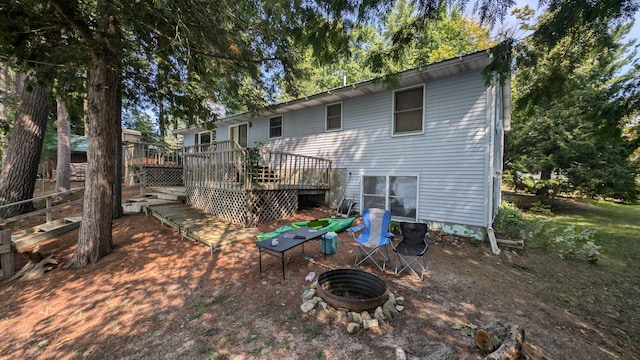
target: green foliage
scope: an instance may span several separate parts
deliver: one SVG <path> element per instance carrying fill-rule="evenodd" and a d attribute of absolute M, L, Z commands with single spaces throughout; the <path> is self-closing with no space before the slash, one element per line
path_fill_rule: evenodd
<path fill-rule="evenodd" d="M 597 244 L 595 238 L 597 231 L 593 229 L 585 228 L 580 229 L 574 224 L 566 226 L 559 225 L 548 219 L 525 219 L 520 209 L 512 203 L 503 200 L 493 223 L 494 229 L 498 235 L 513 239 L 525 239 L 527 243 L 538 244 L 547 249 L 554 249 L 562 259 L 578 258 L 592 262 L 596 262 L 602 257 L 603 247 Z M 537 202 L 530 208 L 535 212 L 548 217 L 553 215 L 548 206 Z"/>
<path fill-rule="evenodd" d="M 630 26 L 622 26 L 599 28 L 590 26 L 555 41 L 554 46 L 538 43 L 535 36 L 520 43 L 518 50 L 520 54 L 512 83 L 514 103 L 511 131 L 505 134 L 505 169 L 515 174 L 537 174 L 541 180 L 514 177 L 515 186 L 534 194 L 544 195 L 551 200 L 560 192 L 576 192 L 592 197 L 600 196 L 631 201 L 638 199 L 640 188 L 637 179 L 640 169 L 637 162 L 632 161 L 632 154 L 640 147 L 637 139 L 625 133 L 638 105 L 639 89 L 633 85 L 640 73 L 639 67 L 630 67 L 625 74 L 622 67 L 631 61 L 628 57 L 629 44 L 623 44 L 622 39 Z M 555 14 L 550 12 L 542 17 L 532 29 L 543 29 Z"/>
<path fill-rule="evenodd" d="M 562 259 L 580 259 L 596 263 L 603 255 L 603 247 L 596 244 L 595 236 L 598 231 L 586 228 L 580 229 L 574 224 L 565 227 L 557 226 L 547 220 L 537 220 L 530 223 L 528 227 L 527 236 L 527 240 L 531 240 L 540 243 L 546 248 L 554 249 Z"/>
<path fill-rule="evenodd" d="M 449 7 L 443 3 L 435 17 L 426 19 L 420 15 L 414 2 L 398 0 L 387 14 L 381 15 L 385 22 L 373 24 L 363 22 L 355 23 L 348 39 L 348 52 L 337 54 L 336 58 L 321 60 L 314 57 L 312 46 L 296 44 L 294 48 L 301 60 L 300 77 L 289 87 L 283 85 L 284 92 L 278 100 L 284 100 L 301 95 L 307 95 L 342 86 L 345 78 L 348 84 L 385 76 L 386 85 L 392 85 L 394 78 L 392 74 L 423 65 L 488 48 L 493 45 L 489 28 L 472 19 L 467 18 L 461 11 L 454 7 Z"/>
<path fill-rule="evenodd" d="M 389 228 L 389 232 L 390 232 L 396 235 L 401 235 L 400 224 L 398 221 L 392 220 L 390 223 Z"/>
<path fill-rule="evenodd" d="M 312 340 L 320 334 L 320 329 L 318 325 L 314 323 L 313 324 L 309 324 L 304 327 L 304 331 L 307 336 L 307 340 Z"/>
<path fill-rule="evenodd" d="M 553 215 L 550 205 L 546 204 L 542 204 L 542 203 L 538 201 L 539 202 L 534 202 L 529 209 L 529 211 L 542 214 L 548 216 Z"/>
<path fill-rule="evenodd" d="M 520 209 L 514 204 L 503 200 L 493 221 L 493 227 L 497 235 L 512 239 L 518 239 L 522 238 L 522 231 L 524 227 L 524 218 Z"/>

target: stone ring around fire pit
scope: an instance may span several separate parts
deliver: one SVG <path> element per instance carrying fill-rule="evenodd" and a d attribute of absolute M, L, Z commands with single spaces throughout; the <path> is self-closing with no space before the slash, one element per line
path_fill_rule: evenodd
<path fill-rule="evenodd" d="M 317 319 L 325 324 L 335 321 L 346 325 L 348 333 L 353 334 L 362 329 L 366 330 L 379 328 L 380 324 L 396 317 L 404 308 L 404 298 L 396 296 L 388 290 L 383 280 L 372 274 L 354 269 L 337 269 L 320 274 L 317 281 L 304 290 L 302 297 L 301 311 L 306 314 L 316 314 Z"/>
<path fill-rule="evenodd" d="M 383 280 L 376 276 L 367 272 L 355 269 L 338 269 L 325 272 L 318 277 L 317 284 L 317 294 L 328 304 L 336 308 L 342 308 L 354 311 L 359 311 L 372 310 L 385 303 L 389 297 L 386 284 Z"/>

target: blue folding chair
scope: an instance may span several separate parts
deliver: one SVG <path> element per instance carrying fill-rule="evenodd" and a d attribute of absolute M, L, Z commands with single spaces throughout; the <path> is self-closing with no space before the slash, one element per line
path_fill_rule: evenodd
<path fill-rule="evenodd" d="M 362 214 L 363 224 L 345 230 L 352 235 L 358 246 L 361 260 L 357 253 L 354 265 L 359 266 L 367 259 L 371 260 L 383 273 L 386 266 L 386 262 L 389 260 L 388 246 L 395 234 L 388 232 L 391 219 L 390 212 L 383 209 L 372 208 L 364 210 Z M 382 254 L 382 266 L 373 256 L 378 253 Z"/>

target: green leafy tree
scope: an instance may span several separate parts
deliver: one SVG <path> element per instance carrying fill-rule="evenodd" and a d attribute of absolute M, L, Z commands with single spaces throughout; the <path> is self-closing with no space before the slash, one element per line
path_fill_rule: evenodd
<path fill-rule="evenodd" d="M 301 95 L 307 95 L 338 87 L 348 83 L 354 83 L 392 74 L 422 65 L 488 48 L 494 45 L 492 41 L 489 28 L 465 16 L 455 7 L 448 7 L 444 2 L 435 18 L 421 18 L 415 3 L 404 0 L 399 0 L 388 14 L 384 15 L 381 24 L 358 23 L 350 33 L 347 52 L 330 63 L 323 63 L 322 59 L 315 58 L 311 47 L 302 47 L 296 51 L 302 60 L 301 75 L 294 89 L 285 89 L 285 94 L 278 100 L 284 100 Z M 397 43 L 399 34 L 407 37 L 406 42 Z M 419 19 L 424 22 L 417 26 Z"/>
<path fill-rule="evenodd" d="M 629 63 L 631 54 L 625 55 L 630 45 L 622 43 L 622 37 L 629 30 L 630 25 L 612 27 L 605 36 L 608 42 L 600 42 L 601 36 L 592 32 L 600 29 L 585 30 L 579 36 L 575 34 L 560 41 L 552 48 L 541 47 L 532 38 L 524 41 L 521 46 L 529 55 L 537 57 L 535 63 L 518 64 L 513 83 L 514 108 L 512 129 L 506 136 L 505 167 L 513 173 L 539 174 L 540 181 L 530 184 L 529 190 L 541 195 L 552 196 L 559 191 L 574 191 L 589 196 L 603 196 L 632 201 L 637 199 L 640 189 L 636 180 L 640 169 L 632 160 L 632 154 L 638 149 L 639 141 L 623 134 L 631 116 L 637 109 L 638 90 L 629 91 L 640 70 L 637 66 L 622 74 L 622 66 Z M 542 96 L 530 97 L 536 91 L 553 91 L 551 87 L 536 88 L 542 80 L 554 76 L 563 77 L 562 85 L 552 98 Z M 584 59 L 579 63 L 564 64 L 575 59 Z M 539 24 L 545 24 L 545 16 Z"/>
<path fill-rule="evenodd" d="M 2 2 L 0 56 L 15 59 L 27 68 L 37 63 L 45 63 L 52 67 L 74 67 L 80 72 L 88 71 L 88 118 L 86 128 L 89 140 L 88 162 L 83 212 L 76 250 L 67 267 L 81 267 L 96 261 L 112 250 L 111 224 L 117 199 L 116 164 L 123 94 L 129 99 L 151 99 L 161 106 L 170 108 L 173 122 L 180 118 L 204 118 L 208 109 L 203 100 L 214 100 L 217 93 L 237 94 L 241 100 L 254 100 L 257 94 L 268 94 L 261 102 L 242 104 L 249 109 L 260 107 L 273 93 L 279 80 L 288 85 L 295 79 L 297 59 L 289 51 L 291 41 L 314 44 L 314 52 L 319 55 L 340 52 L 346 43 L 346 34 L 353 28 L 353 21 L 346 21 L 345 13 L 355 11 L 355 5 L 320 1 L 232 1 L 210 2 L 182 0 L 159 2 L 119 2 L 107 0 L 70 2 L 61 0 L 40 1 L 28 0 Z M 257 91 L 245 91 L 248 84 Z M 51 46 L 57 42 L 65 46 Z"/>

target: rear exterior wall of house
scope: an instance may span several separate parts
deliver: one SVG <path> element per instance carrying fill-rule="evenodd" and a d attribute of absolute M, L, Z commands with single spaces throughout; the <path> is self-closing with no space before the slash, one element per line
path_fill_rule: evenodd
<path fill-rule="evenodd" d="M 387 190 L 379 188 L 388 209 L 398 194 L 394 184 L 403 179 L 415 179 L 417 188 L 408 192 L 415 201 L 403 203 L 405 209 L 414 209 L 398 219 L 465 225 L 473 227 L 487 227 L 487 203 L 492 182 L 489 168 L 492 152 L 489 146 L 492 119 L 488 115 L 488 93 L 496 89 L 492 86 L 487 87 L 479 70 L 430 80 L 413 86 L 423 86 L 422 132 L 403 135 L 393 135 L 394 91 L 382 88 L 378 91 L 362 96 L 344 99 L 341 103 L 341 129 L 326 131 L 327 104 L 247 120 L 248 146 L 260 145 L 275 150 L 332 159 L 334 169 L 344 169 L 346 176 L 346 193 L 354 194 L 359 206 L 368 201 L 362 195 L 371 192 L 363 183 L 374 178 L 379 180 L 378 187 L 388 184 Z M 281 136 L 270 138 L 269 118 L 282 115 Z M 216 132 L 218 141 L 230 139 L 230 125 L 219 124 Z"/>

